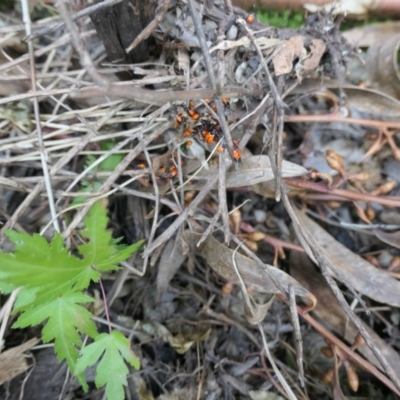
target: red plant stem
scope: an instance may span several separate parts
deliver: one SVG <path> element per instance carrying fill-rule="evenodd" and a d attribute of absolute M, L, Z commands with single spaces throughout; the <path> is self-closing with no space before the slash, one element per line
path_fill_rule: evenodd
<path fill-rule="evenodd" d="M 377 196 L 364 193 L 359 193 L 341 189 L 331 189 L 325 184 L 308 181 L 292 178 L 285 178 L 285 183 L 290 186 L 303 189 L 312 190 L 316 192 L 324 193 L 332 195 L 337 196 L 353 201 L 372 202 L 384 205 L 391 207 L 400 207 L 400 197 L 382 196 Z"/>
<path fill-rule="evenodd" d="M 102 283 L 102 281 L 100 278 L 99 283 L 103 298 L 105 313 L 107 322 L 108 322 L 109 331 L 110 335 L 112 331 L 111 324 L 108 307 L 106 294 L 105 293 L 104 287 Z"/>
<path fill-rule="evenodd" d="M 383 383 L 391 390 L 399 396 L 400 396 L 400 393 L 389 379 L 383 374 L 372 364 L 364 359 L 356 353 L 344 343 L 335 336 L 328 330 L 320 324 L 312 317 L 309 314 L 305 313 L 301 307 L 297 306 L 297 309 L 300 316 L 325 338 L 333 344 L 340 348 L 349 358 L 363 369 L 373 375 Z"/>

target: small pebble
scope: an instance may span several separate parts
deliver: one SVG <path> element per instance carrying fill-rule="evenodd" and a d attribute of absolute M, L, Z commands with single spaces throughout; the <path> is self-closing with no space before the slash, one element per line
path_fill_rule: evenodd
<path fill-rule="evenodd" d="M 237 36 L 238 32 L 238 28 L 234 25 L 232 25 L 228 31 L 226 35 L 226 38 L 229 40 L 235 40 Z"/>
<path fill-rule="evenodd" d="M 254 215 L 257 222 L 258 223 L 264 223 L 266 219 L 267 215 L 265 211 L 261 210 L 254 210 Z"/>

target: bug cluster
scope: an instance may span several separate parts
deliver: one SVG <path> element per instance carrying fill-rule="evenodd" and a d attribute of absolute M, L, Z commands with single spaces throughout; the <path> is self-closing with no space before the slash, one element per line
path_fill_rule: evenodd
<path fill-rule="evenodd" d="M 176 156 L 176 155 L 170 157 L 167 163 L 159 168 L 156 175 L 160 179 L 168 181 L 174 178 L 178 175 L 178 160 Z M 181 165 L 182 167 L 185 163 L 183 159 L 181 159 Z"/>
<path fill-rule="evenodd" d="M 211 113 L 206 111 L 200 113 L 195 110 L 195 105 L 193 101 L 189 101 L 188 105 L 178 107 L 178 112 L 175 118 L 175 127 L 178 128 L 182 127 L 183 136 L 186 138 L 193 136 L 199 140 L 210 144 L 219 142 L 223 135 L 221 126 Z M 222 99 L 226 113 L 229 109 L 229 99 Z M 215 113 L 216 111 L 216 107 L 208 98 L 205 101 Z M 216 150 L 222 152 L 224 147 L 222 146 Z"/>
<path fill-rule="evenodd" d="M 192 100 L 186 105 L 178 106 L 174 124 L 176 129 L 180 129 L 183 137 L 188 138 L 192 137 L 200 141 L 208 144 L 219 143 L 223 137 L 223 133 L 220 124 L 213 114 L 206 109 L 199 113 L 195 108 L 195 104 Z M 161 167 L 157 172 L 157 176 L 162 179 L 168 180 L 177 176 L 178 172 L 177 165 L 172 158 L 169 163 Z M 233 140 L 234 148 L 233 157 L 237 162 L 241 162 L 241 151 L 238 147 L 237 141 Z M 229 113 L 230 107 L 229 99 L 223 97 L 222 101 L 225 110 L 225 114 Z M 209 98 L 204 101 L 216 113 L 216 107 Z M 226 146 L 222 142 L 216 149 L 217 152 L 222 153 Z M 190 146 L 193 141 L 187 140 L 185 146 Z"/>

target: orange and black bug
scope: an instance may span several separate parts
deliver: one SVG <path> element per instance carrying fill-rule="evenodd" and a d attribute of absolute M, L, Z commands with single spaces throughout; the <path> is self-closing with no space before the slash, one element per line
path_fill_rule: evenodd
<path fill-rule="evenodd" d="M 246 22 L 249 24 L 252 24 L 253 23 L 255 19 L 255 15 L 253 14 L 248 14 L 246 18 Z"/>
<path fill-rule="evenodd" d="M 219 145 L 216 150 L 218 153 L 222 153 L 224 150 L 224 146 L 220 145 Z"/>
<path fill-rule="evenodd" d="M 225 110 L 226 111 L 230 110 L 230 102 L 228 98 L 222 98 L 221 100 L 224 106 Z"/>
<path fill-rule="evenodd" d="M 175 127 L 179 127 L 183 121 L 183 117 L 182 114 L 180 114 L 180 113 L 176 115 L 175 120 Z"/>
<path fill-rule="evenodd" d="M 211 133 L 214 137 L 214 141 L 218 141 L 221 137 L 222 135 L 222 131 L 221 127 L 219 123 L 213 124 L 210 130 Z"/>
<path fill-rule="evenodd" d="M 196 111 L 192 109 L 188 109 L 187 111 L 189 115 L 192 119 L 196 121 L 199 120 L 200 116 L 200 114 L 196 112 Z"/>
<path fill-rule="evenodd" d="M 203 129 L 201 133 L 202 133 L 202 136 L 206 143 L 210 144 L 214 142 L 214 137 L 208 130 L 204 129 Z"/>
<path fill-rule="evenodd" d="M 140 163 L 138 164 L 133 168 L 138 169 L 142 169 L 140 170 L 145 169 L 147 168 L 147 165 L 143 163 Z"/>
<path fill-rule="evenodd" d="M 183 132 L 183 136 L 186 137 L 190 137 L 192 134 L 192 129 L 190 128 L 186 128 Z"/>
<path fill-rule="evenodd" d="M 235 140 L 233 140 L 233 146 L 234 148 L 233 153 L 233 157 L 235 161 L 240 162 L 241 162 L 242 153 L 240 149 L 238 147 L 238 142 Z"/>
<path fill-rule="evenodd" d="M 167 180 L 171 179 L 177 176 L 178 175 L 178 171 L 175 165 L 171 165 L 166 167 L 164 166 L 160 167 L 156 174 L 159 178 Z"/>

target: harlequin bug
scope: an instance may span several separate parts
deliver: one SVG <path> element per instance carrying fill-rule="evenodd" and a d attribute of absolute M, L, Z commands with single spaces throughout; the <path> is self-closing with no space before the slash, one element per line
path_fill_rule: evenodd
<path fill-rule="evenodd" d="M 194 110 L 189 108 L 188 110 L 187 108 L 187 111 L 189 115 L 192 119 L 196 121 L 199 120 L 200 116 L 201 115 Z"/>
<path fill-rule="evenodd" d="M 233 140 L 233 148 L 234 146 L 233 153 L 233 157 L 235 161 L 240 162 L 241 162 L 242 152 L 238 147 L 238 142 L 235 140 Z"/>
<path fill-rule="evenodd" d="M 189 137 L 191 136 L 193 131 L 192 130 L 191 128 L 186 128 L 183 132 L 183 136 L 185 137 Z"/>
<path fill-rule="evenodd" d="M 249 24 L 252 24 L 255 20 L 255 15 L 253 14 L 248 14 L 246 18 L 246 22 Z"/>
<path fill-rule="evenodd" d="M 175 117 L 175 127 L 179 127 L 182 123 L 183 122 L 183 118 L 182 114 L 178 113 Z"/>
<path fill-rule="evenodd" d="M 175 165 L 172 165 L 168 166 L 164 166 L 160 167 L 156 174 L 159 178 L 167 180 L 174 178 L 178 175 L 178 170 Z"/>

